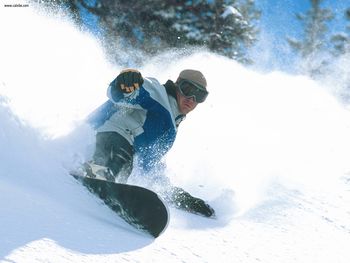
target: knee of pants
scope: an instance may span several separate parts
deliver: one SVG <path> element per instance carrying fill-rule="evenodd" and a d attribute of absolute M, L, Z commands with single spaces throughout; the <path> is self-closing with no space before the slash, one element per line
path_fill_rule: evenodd
<path fill-rule="evenodd" d="M 112 158 L 108 161 L 108 165 L 111 169 L 120 170 L 125 167 L 125 168 L 134 166 L 132 160 L 129 160 L 125 161 L 124 159 L 116 158 Z"/>
<path fill-rule="evenodd" d="M 112 171 L 118 180 L 124 178 L 125 182 L 131 173 L 133 168 L 133 158 L 130 154 L 130 156 L 123 156 L 119 153 L 114 153 L 108 163 L 108 166 Z"/>

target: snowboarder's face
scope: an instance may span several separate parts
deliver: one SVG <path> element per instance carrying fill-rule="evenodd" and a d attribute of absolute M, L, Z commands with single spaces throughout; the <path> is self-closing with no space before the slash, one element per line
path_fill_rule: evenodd
<path fill-rule="evenodd" d="M 177 100 L 180 112 L 183 114 L 187 114 L 193 110 L 198 104 L 194 99 L 193 97 L 186 97 L 181 94 L 179 93 L 181 92 L 177 92 Z"/>

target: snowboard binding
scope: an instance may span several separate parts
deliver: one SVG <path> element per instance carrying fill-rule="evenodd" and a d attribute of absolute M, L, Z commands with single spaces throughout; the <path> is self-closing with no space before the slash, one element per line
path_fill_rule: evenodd
<path fill-rule="evenodd" d="M 99 165 L 95 164 L 92 162 L 85 162 L 82 167 L 85 176 L 91 178 L 108 181 L 115 182 L 115 177 L 110 169 L 104 166 Z"/>

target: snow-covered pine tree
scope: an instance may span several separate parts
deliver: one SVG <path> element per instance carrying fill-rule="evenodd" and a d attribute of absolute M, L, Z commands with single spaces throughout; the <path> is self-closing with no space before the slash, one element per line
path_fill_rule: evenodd
<path fill-rule="evenodd" d="M 177 6 L 175 12 L 175 20 L 173 20 L 172 25 L 177 38 L 173 41 L 173 46 L 179 47 L 183 47 L 187 45 L 198 46 L 204 46 L 214 52 L 242 62 L 247 62 L 246 51 L 256 40 L 257 29 L 253 24 L 254 20 L 258 19 L 260 14 L 254 5 L 254 1 L 250 0 L 239 1 L 231 0 L 217 0 L 215 1 L 184 1 L 185 4 Z"/>
<path fill-rule="evenodd" d="M 260 12 L 256 9 L 254 0 L 209 0 L 205 1 L 195 0 L 170 0 L 166 1 L 158 0 L 147 1 L 143 0 L 117 0 L 113 1 L 103 0 L 74 0 L 74 5 L 84 9 L 97 17 L 103 34 L 103 41 L 110 55 L 117 61 L 123 60 L 120 48 L 133 50 L 134 55 L 139 52 L 151 55 L 156 54 L 170 48 L 204 47 L 214 52 L 242 62 L 247 62 L 246 51 L 256 41 L 257 30 L 254 22 L 259 18 Z M 60 0 L 59 4 L 65 2 Z"/>
<path fill-rule="evenodd" d="M 321 8 L 321 4 L 324 0 L 310 0 L 311 8 L 304 14 L 297 14 L 297 19 L 303 24 L 304 32 L 303 39 L 299 40 L 288 38 L 288 41 L 291 47 L 301 56 L 302 60 L 300 64 L 301 72 L 315 78 L 318 74 L 322 74 L 323 69 L 327 64 L 326 56 L 330 40 L 329 40 L 327 23 L 333 19 L 333 12 L 327 8 Z"/>
<path fill-rule="evenodd" d="M 345 17 L 348 22 L 348 24 L 346 27 L 346 31 L 344 32 L 339 33 L 335 34 L 332 38 L 333 46 L 333 54 L 336 56 L 347 54 L 350 54 L 350 8 L 348 8 L 345 12 Z"/>

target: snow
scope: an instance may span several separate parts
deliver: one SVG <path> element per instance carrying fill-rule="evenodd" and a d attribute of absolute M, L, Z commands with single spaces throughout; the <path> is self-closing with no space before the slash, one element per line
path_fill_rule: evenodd
<path fill-rule="evenodd" d="M 239 18 L 242 18 L 242 15 L 235 7 L 231 6 L 227 6 L 225 10 L 221 16 L 224 18 L 225 18 L 230 15 L 233 15 Z"/>
<path fill-rule="evenodd" d="M 167 157 L 168 175 L 172 182 L 207 200 L 217 210 L 217 219 L 207 219 L 170 208 L 171 220 L 166 232 L 156 239 L 135 231 L 68 175 L 67 169 L 91 155 L 94 141 L 93 131 L 81 123 L 84 116 L 104 101 L 107 84 L 119 70 L 106 63 L 98 43 L 90 36 L 77 30 L 68 22 L 61 19 L 47 18 L 32 12 L 31 8 L 7 9 L 1 7 L 0 20 L 0 97 L 0 161 L 0 262 L 170 262 L 349 262 L 350 225 L 349 138 L 350 121 L 349 112 L 325 89 L 315 82 L 300 76 L 292 76 L 277 72 L 264 74 L 246 69 L 232 61 L 209 53 L 198 52 L 193 55 L 173 60 L 174 54 L 152 60 L 140 71 L 146 76 L 156 76 L 163 82 L 169 78 L 174 79 L 183 68 L 197 68 L 207 76 L 210 94 L 207 102 L 199 106 L 181 125 L 176 143 Z"/>

